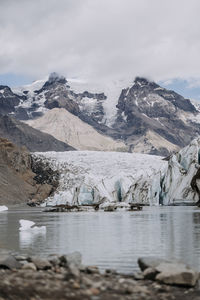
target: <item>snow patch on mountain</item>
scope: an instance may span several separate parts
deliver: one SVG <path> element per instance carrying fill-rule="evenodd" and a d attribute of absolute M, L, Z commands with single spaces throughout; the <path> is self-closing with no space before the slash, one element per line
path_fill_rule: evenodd
<path fill-rule="evenodd" d="M 20 86 L 22 87 L 12 87 L 12 90 L 15 94 L 22 95 L 24 94 L 24 91 L 29 93 L 30 95 L 34 96 L 34 92 L 37 90 L 40 90 L 48 79 L 48 76 L 46 76 L 46 77 L 40 80 L 37 80 L 31 83 L 31 84 Z"/>
<path fill-rule="evenodd" d="M 22 108 L 27 109 L 27 113 L 30 118 L 32 118 L 32 114 L 30 110 L 33 106 L 34 107 L 34 111 L 44 113 L 49 109 L 45 108 L 44 103 L 46 100 L 44 93 L 43 91 L 39 96 L 38 96 L 36 92 L 37 91 L 41 89 L 45 83 L 47 81 L 48 77 L 43 78 L 45 79 L 34 81 L 33 83 L 19 87 L 12 88 L 13 93 L 18 94 L 16 95 L 22 96 L 26 95 L 26 100 L 21 100 L 18 106 L 18 108 Z"/>
<path fill-rule="evenodd" d="M 105 82 L 100 82 L 92 81 L 88 82 L 87 80 L 73 79 L 68 79 L 68 82 L 70 86 L 75 92 L 82 93 L 85 91 L 89 91 L 93 93 L 103 93 L 106 95 L 107 99 L 103 102 L 104 114 L 105 114 L 103 119 L 102 122 L 103 123 L 108 126 L 112 126 L 116 118 L 117 111 L 117 107 L 116 106 L 118 102 L 119 97 L 123 88 L 129 86 L 133 86 L 133 80 L 129 79 L 127 79 Z"/>

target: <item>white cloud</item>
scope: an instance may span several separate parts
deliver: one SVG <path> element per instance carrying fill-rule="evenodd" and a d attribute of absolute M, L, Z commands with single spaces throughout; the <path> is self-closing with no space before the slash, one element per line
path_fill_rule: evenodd
<path fill-rule="evenodd" d="M 200 6 L 200 0 L 170 0 L 166 1 L 156 0 L 38 0 L 31 1 L 22 0 L 0 0 L 0 70 L 1 74 L 6 72 L 19 73 L 39 78 L 51 72 L 55 71 L 70 77 L 86 77 L 99 80 L 106 80 L 127 77 L 144 76 L 156 80 L 167 80 L 171 78 L 181 78 L 185 79 L 192 78 L 200 79 L 200 62 L 199 58 L 200 48 L 200 20 L 199 16 Z"/>

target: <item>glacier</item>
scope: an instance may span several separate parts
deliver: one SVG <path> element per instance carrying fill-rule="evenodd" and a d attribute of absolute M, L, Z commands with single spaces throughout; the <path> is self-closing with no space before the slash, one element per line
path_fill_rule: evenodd
<path fill-rule="evenodd" d="M 58 189 L 53 196 L 47 198 L 43 206 L 52 206 L 64 204 L 73 205 L 84 205 L 99 204 L 102 208 L 111 203 L 126 207 L 127 204 L 132 203 L 147 205 L 173 205 L 182 202 L 187 202 L 193 204 L 199 201 L 200 189 L 200 138 L 196 138 L 188 146 L 170 156 L 168 160 L 162 157 L 144 154 L 134 153 L 91 151 L 79 151 L 57 152 L 35 153 L 32 154 L 36 160 L 48 161 L 52 169 L 59 171 L 60 176 Z M 197 175 L 198 169 L 199 175 Z"/>
<path fill-rule="evenodd" d="M 47 161 L 54 170 L 58 170 L 60 174 L 60 179 L 57 191 L 53 196 L 47 199 L 45 205 L 54 205 L 67 204 L 72 205 L 114 203 L 119 202 L 124 203 L 135 203 L 159 205 L 159 195 L 161 191 L 161 183 L 167 164 L 161 157 L 143 154 L 133 153 L 110 152 L 90 151 L 69 151 L 67 152 L 55 152 L 37 153 L 33 154 L 35 159 Z"/>

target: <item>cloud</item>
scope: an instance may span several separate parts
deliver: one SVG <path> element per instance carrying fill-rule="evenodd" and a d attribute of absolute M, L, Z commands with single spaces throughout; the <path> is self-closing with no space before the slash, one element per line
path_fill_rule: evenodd
<path fill-rule="evenodd" d="M 200 48 L 200 20 L 199 16 L 200 6 L 200 0 L 170 0 L 166 1 L 154 0 L 38 0 L 31 1 L 22 0 L 1 0 L 0 5 L 0 73 L 15 73 L 40 78 L 53 71 L 58 72 L 68 77 L 80 77 L 98 80 L 107 80 L 127 77 L 144 76 L 154 80 L 168 80 L 172 78 L 180 78 L 184 79 L 193 78 L 200 81 L 200 62 L 199 58 Z"/>

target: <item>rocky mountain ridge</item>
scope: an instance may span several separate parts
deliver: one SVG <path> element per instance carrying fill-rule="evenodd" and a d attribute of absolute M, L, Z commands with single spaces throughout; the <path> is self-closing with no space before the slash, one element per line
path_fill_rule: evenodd
<path fill-rule="evenodd" d="M 9 114 L 21 120 L 39 119 L 48 111 L 55 108 L 62 108 L 73 114 L 84 122 L 90 125 L 100 133 L 125 143 L 130 151 L 160 155 L 167 155 L 187 145 L 192 139 L 200 134 L 200 108 L 189 100 L 174 92 L 161 87 L 161 86 L 144 78 L 136 77 L 134 81 L 126 86 L 126 83 L 122 88 L 116 85 L 111 88 L 111 94 L 115 95 L 111 99 L 106 89 L 102 85 L 102 90 L 93 88 L 87 83 L 84 90 L 84 84 L 74 83 L 55 73 L 52 73 L 47 80 L 39 81 L 21 89 L 13 89 L 13 91 L 6 87 L 1 87 L 0 100 L 3 104 L 0 108 L 0 112 Z M 7 109 L 5 106 L 5 99 L 8 98 Z M 118 89 L 118 94 L 113 92 Z M 14 104 L 10 103 L 13 98 Z"/>
<path fill-rule="evenodd" d="M 159 136 L 166 141 L 163 145 L 163 149 L 159 149 L 165 154 L 164 145 L 167 141 L 172 144 L 182 147 L 189 143 L 193 137 L 199 135 L 200 131 L 200 125 L 191 121 L 192 119 L 199 114 L 199 112 L 189 99 L 186 99 L 173 91 L 166 90 L 155 83 L 142 78 L 137 77 L 132 87 L 122 90 L 117 106 L 118 110 L 116 120 L 113 128 L 118 129 L 119 134 L 123 135 L 124 139 L 132 146 L 133 152 L 137 142 L 138 138 L 146 136 L 147 132 L 151 132 Z M 158 150 L 153 144 L 150 153 L 155 154 Z"/>

